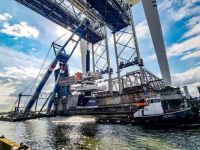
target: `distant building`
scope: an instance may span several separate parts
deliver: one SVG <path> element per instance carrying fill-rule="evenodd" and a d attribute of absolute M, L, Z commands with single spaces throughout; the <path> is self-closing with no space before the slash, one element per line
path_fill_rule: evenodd
<path fill-rule="evenodd" d="M 199 92 L 200 95 L 200 86 L 197 86 L 197 88 Z"/>
<path fill-rule="evenodd" d="M 183 86 L 186 99 L 190 99 L 190 97 L 187 86 Z"/>

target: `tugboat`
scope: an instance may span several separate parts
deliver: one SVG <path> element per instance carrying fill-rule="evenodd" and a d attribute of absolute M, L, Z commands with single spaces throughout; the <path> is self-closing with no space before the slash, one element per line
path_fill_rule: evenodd
<path fill-rule="evenodd" d="M 137 124 L 159 126 L 168 126 L 173 125 L 171 126 L 178 125 L 189 124 L 198 123 L 200 122 L 199 119 L 199 111 L 196 107 L 192 108 L 187 108 L 185 109 L 181 108 L 180 111 L 164 113 L 162 106 L 161 99 L 158 97 L 154 98 L 149 98 L 145 100 L 143 99 L 139 100 L 137 103 L 138 110 L 134 113 L 134 117 L 132 118 L 131 119 L 131 124 Z"/>

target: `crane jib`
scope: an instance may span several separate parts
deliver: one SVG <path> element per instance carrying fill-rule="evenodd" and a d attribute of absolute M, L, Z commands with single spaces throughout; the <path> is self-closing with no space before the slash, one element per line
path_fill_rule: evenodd
<path fill-rule="evenodd" d="M 76 32 L 81 31 L 78 42 L 76 44 L 72 50 L 72 52 L 65 58 L 65 64 L 67 63 L 77 46 L 81 38 L 84 36 L 87 25 L 89 25 L 89 21 L 85 18 L 79 25 L 73 33 L 65 43 L 60 49 L 57 53 L 56 57 L 54 59 L 51 64 L 49 68 L 43 77 L 40 83 L 36 89 L 36 91 L 34 93 L 26 106 L 25 111 L 24 109 L 23 117 L 26 117 L 30 111 L 35 102 L 38 98 L 40 93 L 48 79 L 54 69 L 57 64 L 58 60 L 60 57 L 61 52 L 64 50 L 67 45 L 72 39 Z M 50 100 L 51 102 L 52 103 L 52 99 L 56 98 L 55 97 L 55 93 L 57 88 L 56 88 L 59 84 L 58 85 L 56 81 L 56 84 L 53 92 L 54 92 L 51 96 Z M 49 107 L 51 107 L 52 104 L 49 104 L 48 110 L 49 109 L 50 109 Z M 59 83 L 60 79 L 57 79 L 58 83 Z M 59 75 L 62 76 L 63 74 L 63 73 Z"/>

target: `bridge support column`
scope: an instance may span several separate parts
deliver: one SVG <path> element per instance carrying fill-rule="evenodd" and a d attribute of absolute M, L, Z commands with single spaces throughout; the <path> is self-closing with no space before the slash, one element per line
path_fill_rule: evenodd
<path fill-rule="evenodd" d="M 154 46 L 159 65 L 163 80 L 165 82 L 165 86 L 169 86 L 172 84 L 168 61 L 166 52 L 165 47 L 162 31 L 159 17 L 156 0 L 142 0 L 142 5 L 143 3 L 144 10 L 149 28 L 152 39 Z"/>
<path fill-rule="evenodd" d="M 116 60 L 117 66 L 118 80 L 119 88 L 118 86 L 119 90 L 119 94 L 122 94 L 122 87 L 121 78 L 119 64 L 118 56 L 117 45 L 115 33 L 113 35 L 115 50 Z"/>
<path fill-rule="evenodd" d="M 95 64 L 94 51 L 94 44 L 92 44 L 92 56 L 93 68 L 93 72 L 95 72 Z"/>
<path fill-rule="evenodd" d="M 135 28 L 133 17 L 132 11 L 130 5 L 129 7 L 131 22 L 131 23 L 134 39 L 135 47 L 138 59 L 138 64 L 141 64 L 141 59 L 139 49 L 137 38 Z M 144 82 L 144 76 L 142 66 L 139 66 L 140 70 L 141 78 L 141 83 L 143 86 Z"/>
<path fill-rule="evenodd" d="M 113 95 L 112 81 L 110 69 L 110 59 L 109 52 L 108 41 L 108 37 L 107 32 L 106 25 L 104 25 L 105 38 L 106 48 L 107 63 L 108 69 L 108 78 L 109 78 L 108 82 L 108 86 L 110 94 L 111 95 Z"/>

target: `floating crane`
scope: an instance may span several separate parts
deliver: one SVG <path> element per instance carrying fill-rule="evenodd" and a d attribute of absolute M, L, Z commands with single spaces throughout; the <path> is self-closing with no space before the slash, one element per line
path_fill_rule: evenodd
<path fill-rule="evenodd" d="M 130 79 L 131 88 L 135 88 L 136 85 L 140 86 L 146 95 L 146 89 L 162 90 L 164 88 L 171 85 L 171 79 L 169 67 L 162 33 L 159 16 L 157 8 L 156 0 L 14 0 L 19 3 L 57 24 L 66 29 L 72 32 L 81 38 L 83 32 L 87 33 L 87 36 L 83 36 L 81 41 L 81 51 L 83 75 L 89 67 L 85 62 L 90 59 L 89 52 L 89 44 L 91 44 L 92 59 L 93 65 L 93 72 L 99 71 L 102 74 L 108 74 L 108 80 L 104 80 L 108 83 L 108 95 L 112 96 L 114 87 L 119 94 L 122 94 L 125 87 L 129 88 L 127 83 Z M 58 99 L 68 95 L 67 91 L 70 91 L 69 86 L 76 83 L 75 76 L 68 76 L 66 65 L 68 60 L 70 59 L 71 55 L 66 55 L 64 48 L 72 38 L 71 36 L 68 41 L 62 46 L 53 43 L 52 46 L 57 45 L 56 57 L 50 66 L 49 69 L 43 78 L 40 84 L 31 98 L 22 116 L 27 116 L 29 113 L 32 107 L 37 101 L 40 96 L 39 95 L 44 85 L 48 79 L 58 61 L 60 61 L 62 68 L 55 71 L 56 77 L 56 83 L 52 95 L 48 97 L 43 107 L 50 99 L 47 110 L 48 114 L 52 106 L 56 91 L 58 91 Z M 138 15 L 132 13 L 131 7 L 140 2 L 142 2 L 145 14 L 154 46 L 163 79 L 162 81 L 153 74 L 143 68 L 144 63 L 140 55 L 133 17 L 133 15 Z M 112 32 L 114 45 L 117 68 L 117 78 L 112 78 L 111 74 L 116 72 L 110 66 L 109 43 L 107 29 L 108 29 Z M 138 64 L 140 70 L 128 75 L 126 73 L 125 79 L 126 83 L 123 82 L 122 70 L 129 67 L 133 66 Z M 79 26 L 82 22 L 86 23 L 84 17 L 87 17 L 89 23 L 86 29 L 84 25 Z M 127 41 L 120 42 L 125 35 L 132 35 L 127 37 Z M 98 49 L 102 47 L 106 49 L 99 54 Z M 85 58 L 87 49 L 89 59 Z M 138 79 L 130 78 L 130 76 L 136 77 L 137 74 Z M 20 100 L 20 95 L 19 97 L 18 108 L 15 110 L 18 111 Z M 92 78 L 95 76 L 85 76 L 88 78 Z M 60 72 L 66 72 L 62 79 L 63 74 Z M 76 44 L 72 52 L 76 49 Z M 55 103 L 57 107 L 60 104 Z M 128 51 L 133 48 L 132 52 Z M 125 57 L 126 52 L 129 53 Z M 87 79 L 83 77 L 83 81 Z M 149 77 L 153 77 L 154 81 Z M 118 86 L 114 85 L 118 82 Z M 122 49 L 117 46 L 122 46 Z M 59 85 L 61 88 L 57 89 Z M 124 58 L 129 55 L 130 57 Z M 76 28 L 82 28 L 80 30 Z M 97 45 L 95 49 L 95 44 Z M 105 44 L 101 43 L 105 42 Z"/>
<path fill-rule="evenodd" d="M 65 71 L 67 62 L 68 62 L 77 46 L 79 42 L 84 35 L 88 25 L 90 24 L 89 20 L 85 18 L 79 25 L 73 33 L 66 42 L 58 51 L 55 58 L 54 59 L 50 65 L 48 69 L 42 79 L 40 83 L 37 87 L 34 93 L 26 106 L 24 111 L 23 113 L 23 117 L 27 117 L 31 109 L 38 98 L 40 93 L 44 86 L 58 62 L 59 60 L 61 64 L 61 69 L 55 84 L 54 88 L 53 93 L 50 98 L 47 110 L 47 113 L 49 113 L 54 100 L 55 96 L 58 91 L 59 84 L 60 80 L 63 75 Z M 65 48 L 72 39 L 73 37 L 77 32 L 81 33 L 78 40 L 69 55 L 62 53 L 63 52 Z"/>

